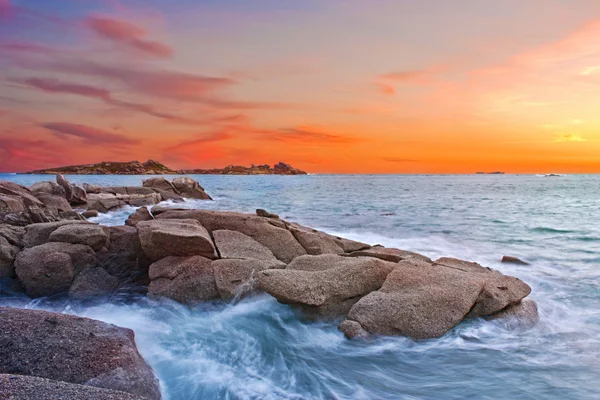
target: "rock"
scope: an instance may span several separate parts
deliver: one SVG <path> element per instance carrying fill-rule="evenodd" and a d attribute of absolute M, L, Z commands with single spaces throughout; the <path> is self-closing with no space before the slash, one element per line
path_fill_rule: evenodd
<path fill-rule="evenodd" d="M 281 162 L 278 163 L 273 166 L 273 174 L 284 175 L 306 175 L 306 172 L 299 169 L 295 168 L 288 164 Z"/>
<path fill-rule="evenodd" d="M 33 194 L 28 188 L 11 182 L 4 181 L 0 181 L 0 223 L 3 223 L 18 226 L 25 226 L 32 223 L 55 221 L 60 219 L 57 210 L 49 208 L 37 198 Z"/>
<path fill-rule="evenodd" d="M 81 186 L 77 185 L 73 185 L 72 188 L 72 198 L 70 202 L 71 204 L 78 205 L 82 205 L 87 203 L 87 193 L 85 189 Z"/>
<path fill-rule="evenodd" d="M 105 193 L 117 195 L 151 195 L 157 192 L 151 188 L 146 187 L 128 186 L 120 186 L 114 187 L 102 187 L 101 190 L 102 193 Z"/>
<path fill-rule="evenodd" d="M 84 221 L 56 221 L 58 222 L 41 223 L 28 225 L 26 228 L 26 233 L 23 239 L 23 243 L 25 247 L 31 247 L 40 245 L 46 243 L 50 241 L 50 235 L 56 230 L 61 227 L 66 225 L 77 224 L 90 224 Z"/>
<path fill-rule="evenodd" d="M 91 194 L 89 193 L 97 194 L 101 193 L 102 188 L 98 185 L 84 183 L 82 186 L 86 193 Z"/>
<path fill-rule="evenodd" d="M 161 194 L 156 193 L 146 195 L 138 195 L 116 196 L 121 198 L 127 204 L 131 206 L 138 207 L 159 204 L 162 200 Z"/>
<path fill-rule="evenodd" d="M 0 235 L 0 279 L 5 278 L 13 278 L 15 275 L 15 270 L 14 263 L 17 256 L 20 250 L 19 247 L 12 245 L 7 239 Z"/>
<path fill-rule="evenodd" d="M 99 216 L 99 212 L 96 210 L 88 210 L 81 213 L 82 216 L 87 219 L 92 218 L 98 217 Z"/>
<path fill-rule="evenodd" d="M 256 215 L 262 217 L 268 218 L 279 219 L 279 215 L 271 213 L 263 209 L 256 209 Z"/>
<path fill-rule="evenodd" d="M 139 222 L 144 221 L 149 221 L 154 219 L 150 213 L 147 207 L 139 207 L 134 213 L 129 216 L 125 223 L 126 225 L 131 226 L 136 226 Z"/>
<path fill-rule="evenodd" d="M 161 398 L 158 382 L 151 368 L 145 362 L 136 348 L 133 331 L 95 320 L 69 315 L 41 311 L 0 307 L 0 356 L 0 373 L 40 377 L 65 382 L 121 391 L 150 399 L 157 400 Z M 35 399 L 44 399 L 39 396 Z"/>
<path fill-rule="evenodd" d="M 204 190 L 197 181 L 191 178 L 187 177 L 180 177 L 174 179 L 172 183 L 178 193 L 185 198 L 191 198 L 205 200 L 213 200 Z"/>
<path fill-rule="evenodd" d="M 217 256 L 213 242 L 208 231 L 196 220 L 190 219 L 188 220 L 156 220 L 139 222 L 137 226 L 141 245 L 144 252 L 152 262 L 168 256 L 186 256 L 201 255 L 214 260 Z"/>
<path fill-rule="evenodd" d="M 70 224 L 68 225 L 64 225 L 52 232 L 49 236 L 50 242 L 61 242 L 75 244 L 83 244 L 91 247 L 94 251 L 98 251 L 107 245 L 108 235 L 101 226 L 93 224 Z"/>
<path fill-rule="evenodd" d="M 528 294 L 530 289 L 515 278 L 508 277 L 475 264 L 452 259 L 441 259 L 432 264 L 418 258 L 399 262 L 396 267 L 388 276 L 381 289 L 364 297 L 353 306 L 345 320 L 357 322 L 364 331 L 375 334 L 407 336 L 416 339 L 424 339 L 440 337 L 461 322 L 465 317 L 483 315 L 487 312 L 494 313 L 511 304 L 515 304 Z M 491 298 L 497 294 L 497 290 L 515 295 L 501 298 Z M 450 265 L 438 264 L 440 260 Z M 349 337 L 353 334 L 347 333 Z"/>
<path fill-rule="evenodd" d="M 73 198 L 73 192 L 71 183 L 61 174 L 57 172 L 56 176 L 56 180 L 57 184 L 61 186 L 65 191 L 65 196 L 66 200 L 70 202 Z"/>
<path fill-rule="evenodd" d="M 502 257 L 501 262 L 504 263 L 520 265 L 530 265 L 529 263 L 522 260 L 516 257 L 512 256 L 506 256 L 506 255 Z"/>
<path fill-rule="evenodd" d="M 45 181 L 41 182 L 34 183 L 30 188 L 30 190 L 36 197 L 40 194 L 46 194 L 61 197 L 66 200 L 66 192 L 64 188 L 56 182 L 50 181 Z"/>
<path fill-rule="evenodd" d="M 355 265 L 357 262 L 348 262 L 348 258 L 333 254 L 318 255 L 320 256 L 306 255 L 297 257 L 285 268 L 289 270 L 312 271 L 321 271 Z"/>
<path fill-rule="evenodd" d="M 148 270 L 150 264 L 142 250 L 137 230 L 136 228 L 129 226 L 113 226 L 109 227 L 110 237 L 108 250 L 97 253 L 98 262 L 108 273 L 119 278 L 122 282 L 129 283 L 133 283 L 138 282 L 147 286 L 149 282 L 149 278 L 146 282 Z"/>
<path fill-rule="evenodd" d="M 0 194 L 0 213 L 6 214 L 13 213 L 19 213 L 27 211 L 25 205 L 21 198 L 17 197 Z"/>
<path fill-rule="evenodd" d="M 255 240 L 271 250 L 277 259 L 286 263 L 291 262 L 295 257 L 306 254 L 306 251 L 288 230 L 274 226 L 268 222 L 272 220 L 260 217 L 254 215 L 230 212 L 224 212 L 208 210 L 169 210 L 154 216 L 158 220 L 183 219 L 195 219 L 210 232 L 217 230 L 228 230 L 241 232 Z"/>
<path fill-rule="evenodd" d="M 143 181 L 142 186 L 174 193 L 179 195 L 179 193 L 173 184 L 163 177 L 153 177 Z"/>
<path fill-rule="evenodd" d="M 118 278 L 110 275 L 103 268 L 91 268 L 82 271 L 74 280 L 69 290 L 69 297 L 80 299 L 84 299 L 89 298 L 108 295 L 114 293 L 118 288 L 120 282 Z"/>
<path fill-rule="evenodd" d="M 106 193 L 102 193 L 98 194 L 88 194 L 88 210 L 94 210 L 102 213 L 106 213 L 114 209 L 120 208 L 128 204 L 126 202 L 123 198 L 119 198 L 115 195 Z"/>
<path fill-rule="evenodd" d="M 298 229 L 291 226 L 290 230 L 293 235 L 305 249 L 307 253 L 311 255 L 330 254 L 339 254 L 344 253 L 344 250 L 328 235 L 315 230 Z"/>
<path fill-rule="evenodd" d="M 29 189 L 21 185 L 15 183 L 4 181 L 0 181 L 0 194 L 12 196 L 21 200 L 25 207 L 29 207 L 34 206 L 43 208 L 43 203 L 38 199 L 34 195 Z"/>
<path fill-rule="evenodd" d="M 539 322 L 539 316 L 536 302 L 528 298 L 524 298 L 518 304 L 512 305 L 501 311 L 488 317 L 488 320 L 496 320 L 502 323 L 505 328 L 511 330 L 518 329 L 525 330 L 533 328 Z"/>
<path fill-rule="evenodd" d="M 288 268 L 281 270 L 266 270 L 259 273 L 260 288 L 274 297 L 280 302 L 297 306 L 310 316 L 321 317 L 335 317 L 344 316 L 356 302 L 369 293 L 378 290 L 385 281 L 387 276 L 394 268 L 395 264 L 373 258 L 364 257 L 360 258 L 354 258 L 335 256 L 340 258 L 339 264 L 332 268 L 323 269 L 316 267 L 310 270 L 301 270 Z M 323 259 L 331 259 L 330 255 L 313 256 L 315 265 L 323 266 Z"/>
<path fill-rule="evenodd" d="M 156 193 L 160 194 L 162 201 L 164 201 L 183 202 L 185 199 L 181 195 L 171 192 L 159 189 L 154 189 Z"/>
<path fill-rule="evenodd" d="M 149 296 L 156 297 L 166 297 L 184 304 L 192 304 L 219 298 L 219 293 L 217 289 L 212 263 L 210 259 L 200 256 L 193 256 L 191 257 L 166 257 L 152 264 L 149 271 L 151 281 L 148 290 Z"/>
<path fill-rule="evenodd" d="M 221 298 L 226 301 L 230 301 L 236 298 L 240 299 L 258 291 L 258 281 L 257 272 L 269 269 L 278 269 L 285 268 L 285 264 L 273 258 L 273 260 L 241 259 L 225 259 L 215 260 L 212 264 L 216 285 Z"/>
<path fill-rule="evenodd" d="M 16 274 L 24 286 L 28 295 L 32 297 L 43 297 L 67 291 L 76 275 L 83 270 L 95 266 L 96 262 L 93 250 L 86 245 L 65 243 L 48 243 L 22 250 L 17 256 L 15 263 L 15 270 Z"/>
<path fill-rule="evenodd" d="M 80 221 L 84 221 L 85 223 L 86 219 L 78 212 L 73 210 L 69 211 L 64 211 L 59 213 L 59 215 L 62 219 L 67 220 Z"/>
<path fill-rule="evenodd" d="M 216 246 L 220 255 L 220 258 L 227 259 L 251 259 L 276 261 L 277 259 L 269 249 L 248 236 L 236 231 L 224 230 L 217 230 L 212 232 Z"/>
<path fill-rule="evenodd" d="M 344 320 L 338 327 L 339 330 L 345 334 L 348 339 L 352 339 L 365 338 L 369 336 L 369 333 L 363 329 L 361 325 L 358 322 L 349 320 Z"/>
<path fill-rule="evenodd" d="M 333 239 L 339 247 L 340 247 L 345 251 L 343 252 L 349 253 L 367 249 L 371 247 L 369 244 L 364 243 L 348 239 L 339 237 L 334 237 Z"/>
<path fill-rule="evenodd" d="M 37 377 L 5 374 L 0 374 L 0 399 L 29 400 L 62 400 L 66 399 L 73 400 L 144 400 L 145 398 L 140 396 L 136 396 L 125 392 L 74 384 Z"/>
<path fill-rule="evenodd" d="M 23 247 L 23 238 L 25 234 L 25 228 L 3 224 L 0 224 L 0 236 L 5 238 L 10 245 L 16 246 L 20 248 Z"/>
<path fill-rule="evenodd" d="M 431 259 L 425 256 L 412 252 L 404 250 L 393 248 L 387 248 L 380 246 L 374 246 L 367 249 L 356 251 L 348 254 L 348 256 L 353 257 L 373 257 L 392 262 L 398 262 L 404 260 L 411 260 L 409 259 L 421 260 L 427 262 L 431 262 Z"/>
<path fill-rule="evenodd" d="M 48 208 L 55 210 L 55 212 L 59 212 L 72 211 L 72 208 L 68 201 L 63 197 L 56 196 L 49 194 L 41 193 L 37 194 L 37 198 Z"/>

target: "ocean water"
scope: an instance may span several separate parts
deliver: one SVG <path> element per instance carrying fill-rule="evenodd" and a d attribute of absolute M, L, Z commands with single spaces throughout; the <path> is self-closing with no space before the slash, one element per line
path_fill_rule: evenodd
<path fill-rule="evenodd" d="M 420 252 L 430 257 L 451 256 L 475 261 L 525 280 L 533 289 L 531 296 L 538 304 L 541 321 L 535 328 L 525 331 L 507 331 L 502 323 L 474 320 L 462 324 L 441 338 L 417 342 L 406 338 L 375 338 L 367 342 L 346 340 L 336 328 L 337 322 L 308 322 L 298 318 L 289 308 L 264 295 L 233 304 L 211 303 L 191 308 L 169 302 L 156 302 L 141 298 L 98 304 L 85 304 L 56 300 L 0 299 L 0 304 L 52 310 L 82 315 L 133 329 L 141 353 L 159 375 L 164 399 L 600 399 L 600 175 L 570 175 L 552 178 L 532 175 L 326 175 L 290 176 L 194 176 L 216 200 L 212 202 L 186 201 L 185 207 L 251 212 L 261 207 L 296 222 L 349 238 Z M 71 176 L 70 181 L 112 185 L 139 185 L 144 176 Z M 133 207 L 97 218 L 103 224 L 122 224 Z M 0 178 L 26 184 L 53 177 L 0 174 Z M 502 255 L 514 255 L 531 262 L 529 266 L 500 265 Z"/>

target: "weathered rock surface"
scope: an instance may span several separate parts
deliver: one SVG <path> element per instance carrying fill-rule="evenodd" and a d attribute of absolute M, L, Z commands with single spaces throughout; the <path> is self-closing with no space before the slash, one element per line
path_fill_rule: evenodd
<path fill-rule="evenodd" d="M 146 364 L 136 348 L 133 331 L 90 319 L 50 312 L 0 307 L 0 373 L 33 376 L 66 382 L 121 391 L 156 400 L 161 398 L 158 383 L 151 368 Z"/>
<path fill-rule="evenodd" d="M 69 202 L 63 197 L 42 193 L 38 194 L 37 193 L 37 197 L 47 208 L 52 209 L 56 212 L 61 212 L 72 211 L 72 208 Z"/>
<path fill-rule="evenodd" d="M 32 223 L 55 221 L 61 219 L 56 209 L 50 209 L 41 201 L 26 187 L 10 182 L 4 181 L 0 181 L 0 223 L 4 223 L 17 226 L 25 226 Z"/>
<path fill-rule="evenodd" d="M 262 217 L 268 218 L 279 219 L 279 215 L 272 213 L 269 212 L 263 209 L 256 209 L 256 215 Z"/>
<path fill-rule="evenodd" d="M 259 290 L 257 272 L 270 269 L 281 269 L 286 267 L 284 263 L 273 258 L 272 260 L 242 259 L 227 259 L 215 260 L 212 264 L 217 288 L 221 298 L 226 301 L 230 301 L 235 298 L 240 299 L 249 295 Z"/>
<path fill-rule="evenodd" d="M 20 250 L 19 247 L 15 246 L 8 242 L 8 240 L 2 236 L 0 236 L 0 279 L 5 278 L 11 278 L 15 276 L 15 270 L 14 263 L 17 256 Z"/>
<path fill-rule="evenodd" d="M 70 383 L 54 380 L 30 376 L 4 374 L 0 374 L 0 400 L 88 400 L 92 399 L 97 400 L 144 400 L 144 397 L 134 395 L 125 392 Z"/>
<path fill-rule="evenodd" d="M 180 195 L 186 198 L 191 198 L 205 200 L 212 200 L 212 198 L 207 194 L 202 186 L 195 180 L 191 178 L 187 177 L 180 177 L 174 179 L 172 183 L 175 188 Z"/>
<path fill-rule="evenodd" d="M 141 246 L 137 229 L 130 226 L 113 226 L 109 228 L 110 235 L 109 246 L 107 250 L 103 250 L 97 253 L 98 264 L 104 268 L 108 273 L 119 278 L 121 282 L 129 283 L 131 284 L 136 283 L 148 285 L 149 281 L 147 277 L 148 270 L 150 263 L 144 253 Z"/>
<path fill-rule="evenodd" d="M 87 219 L 97 217 L 99 216 L 99 212 L 96 210 L 87 210 L 81 213 L 81 215 L 85 218 Z"/>
<path fill-rule="evenodd" d="M 369 293 L 379 289 L 383 284 L 388 274 L 395 268 L 395 264 L 373 258 L 364 257 L 360 258 L 355 258 L 336 256 L 340 258 L 339 264 L 330 269 L 328 263 L 332 256 L 328 255 L 313 256 L 314 266 L 307 270 L 293 269 L 288 268 L 281 270 L 266 270 L 259 273 L 260 288 L 276 298 L 280 302 L 298 306 L 310 316 L 321 317 L 331 317 L 344 316 L 356 302 Z M 302 262 L 309 264 L 308 259 Z"/>
<path fill-rule="evenodd" d="M 306 254 L 306 250 L 301 246 L 291 233 L 286 229 L 277 227 L 269 223 L 270 219 L 248 214 L 207 210 L 169 210 L 154 216 L 158 220 L 187 219 L 192 219 L 196 220 L 210 232 L 218 230 L 228 230 L 241 232 L 255 240 L 271 250 L 277 259 L 286 263 L 291 262 L 295 257 Z"/>
<path fill-rule="evenodd" d="M 293 223 L 290 230 L 293 235 L 305 249 L 307 253 L 312 255 L 329 254 L 341 254 L 345 252 L 334 240 L 331 236 L 322 232 L 303 227 Z"/>
<path fill-rule="evenodd" d="M 11 245 L 19 247 L 23 247 L 23 238 L 25 234 L 26 230 L 22 227 L 3 224 L 0 224 L 0 236 L 4 237 Z"/>
<path fill-rule="evenodd" d="M 84 221 L 74 221 L 68 220 L 66 221 L 59 221 L 55 222 L 31 224 L 26 227 L 26 232 L 23 238 L 23 243 L 25 247 L 34 247 L 46 243 L 50 241 L 50 236 L 54 231 L 63 226 L 74 224 L 90 224 Z"/>
<path fill-rule="evenodd" d="M 146 188 L 151 188 L 179 194 L 179 193 L 173 184 L 163 177 L 153 177 L 155 178 L 150 178 L 143 181 L 142 185 Z"/>
<path fill-rule="evenodd" d="M 57 184 L 61 186 L 65 191 L 65 196 L 66 200 L 70 202 L 73 198 L 73 192 L 71 183 L 61 174 L 57 172 L 56 176 L 56 180 Z"/>
<path fill-rule="evenodd" d="M 211 237 L 207 230 L 196 220 L 192 219 L 185 219 L 183 220 L 156 220 L 139 222 L 137 225 L 141 245 L 144 252 L 150 260 L 155 261 L 168 256 L 188 256 L 199 255 L 214 259 L 218 257 Z"/>
<path fill-rule="evenodd" d="M 192 304 L 219 298 L 219 293 L 216 285 L 214 273 L 211 260 L 201 256 L 193 256 L 191 257 L 166 257 L 152 264 L 149 271 L 151 281 L 148 290 L 149 295 L 155 297 L 166 297 L 184 304 Z"/>
<path fill-rule="evenodd" d="M 227 230 L 217 230 L 212 232 L 213 237 L 221 258 L 226 259 L 251 259 L 276 261 L 277 259 L 269 249 L 250 237 L 239 232 Z"/>
<path fill-rule="evenodd" d="M 529 263 L 522 260 L 516 257 L 512 256 L 506 256 L 506 255 L 502 257 L 501 262 L 504 263 L 520 265 L 529 265 Z"/>
<path fill-rule="evenodd" d="M 131 226 L 135 226 L 140 222 L 145 221 L 149 221 L 154 219 L 152 215 L 150 213 L 147 207 L 139 207 L 134 213 L 129 216 L 125 223 L 126 225 Z"/>
<path fill-rule="evenodd" d="M 104 229 L 101 226 L 93 224 L 67 224 L 59 227 L 49 235 L 49 240 L 52 242 L 61 242 L 75 244 L 83 244 L 92 248 L 93 250 L 98 251 L 107 245 L 108 236 Z"/>
<path fill-rule="evenodd" d="M 137 207 L 152 205 L 156 204 L 163 200 L 159 193 L 143 194 L 116 194 L 103 192 L 98 194 L 88 194 L 88 210 L 95 210 L 104 213 L 120 208 L 126 205 Z"/>
<path fill-rule="evenodd" d="M 118 289 L 120 282 L 119 278 L 110 275 L 102 268 L 90 268 L 84 270 L 77 275 L 70 287 L 69 292 L 70 297 L 79 299 L 83 299 L 108 295 L 112 294 Z"/>
<path fill-rule="evenodd" d="M 469 263 L 459 260 L 444 258 L 431 264 L 423 260 L 415 259 L 400 262 L 387 278 L 381 289 L 369 294 L 356 303 L 348 313 L 346 320 L 357 322 L 363 330 L 374 334 L 407 336 L 417 339 L 433 338 L 442 336 L 468 316 L 477 316 L 490 315 L 499 311 L 511 304 L 516 304 L 529 293 L 530 287 L 515 278 L 506 276 L 473 263 Z M 339 325 L 348 337 L 352 337 L 357 329 L 356 324 Z"/>
<path fill-rule="evenodd" d="M 392 262 L 398 262 L 404 260 L 410 260 L 410 259 L 426 261 L 427 262 L 431 262 L 431 259 L 420 254 L 404 250 L 393 248 L 387 248 L 380 246 L 374 246 L 367 249 L 356 251 L 348 254 L 348 256 L 355 257 L 373 257 Z"/>
<path fill-rule="evenodd" d="M 83 205 L 87 203 L 87 193 L 85 189 L 81 186 L 77 185 L 73 185 L 72 188 L 72 197 L 70 203 L 74 205 Z"/>
<path fill-rule="evenodd" d="M 61 197 L 66 199 L 66 191 L 63 186 L 59 185 L 57 182 L 51 181 L 41 181 L 43 182 L 38 182 L 34 184 L 30 187 L 31 192 L 36 196 L 40 194 L 46 194 Z"/>
<path fill-rule="evenodd" d="M 511 330 L 516 329 L 521 329 L 523 330 L 530 329 L 536 325 L 539 320 L 539 316 L 536 301 L 524 297 L 518 304 L 511 305 L 498 313 L 497 313 L 487 318 L 490 320 L 496 320 L 504 325 L 504 327 Z"/>
<path fill-rule="evenodd" d="M 15 263 L 15 270 L 16 274 L 25 287 L 27 294 L 33 297 L 39 297 L 46 296 L 67 291 L 77 274 L 87 268 L 95 266 L 96 262 L 94 251 L 88 246 L 79 244 L 61 243 L 52 242 L 25 249 L 18 254 Z"/>

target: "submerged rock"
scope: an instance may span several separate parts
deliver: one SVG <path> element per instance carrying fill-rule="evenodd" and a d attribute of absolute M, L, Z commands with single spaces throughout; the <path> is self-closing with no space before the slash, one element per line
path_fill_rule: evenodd
<path fill-rule="evenodd" d="M 516 329 L 521 329 L 523 330 L 530 329 L 536 325 L 539 320 L 539 316 L 536 301 L 526 298 L 521 300 L 518 304 L 511 305 L 499 312 L 487 318 L 490 320 L 496 320 L 502 324 L 506 328 L 511 330 Z"/>
<path fill-rule="evenodd" d="M 516 257 L 512 256 L 506 256 L 506 255 L 502 257 L 501 262 L 504 263 L 522 265 L 529 265 L 529 263 L 522 260 Z"/>
<path fill-rule="evenodd" d="M 153 400 L 161 399 L 158 382 L 152 370 L 143 359 L 136 348 L 133 331 L 90 319 L 44 311 L 30 310 L 0 307 L 0 373 L 33 376 L 66 382 L 126 392 Z"/>

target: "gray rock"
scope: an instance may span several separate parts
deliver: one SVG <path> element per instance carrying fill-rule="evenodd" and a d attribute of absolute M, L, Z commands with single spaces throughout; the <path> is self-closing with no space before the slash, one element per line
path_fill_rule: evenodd
<path fill-rule="evenodd" d="M 258 291 L 258 281 L 257 272 L 269 269 L 280 269 L 285 268 L 285 264 L 275 259 L 271 260 L 243 259 L 223 259 L 215 260 L 212 264 L 217 288 L 222 300 L 229 301 L 236 299 L 240 299 Z"/>
<path fill-rule="evenodd" d="M 518 304 L 511 305 L 499 312 L 488 317 L 489 320 L 495 320 L 499 322 L 507 329 L 511 330 L 518 329 L 525 330 L 533 328 L 539 322 L 539 316 L 536 301 L 524 297 Z"/>
<path fill-rule="evenodd" d="M 101 193 L 102 189 L 102 187 L 98 185 L 84 183 L 82 186 L 85 191 L 89 194 L 91 193 L 93 194 L 97 194 Z"/>
<path fill-rule="evenodd" d="M 147 207 L 139 207 L 134 213 L 129 216 L 125 223 L 126 225 L 131 226 L 136 226 L 139 222 L 144 221 L 149 221 L 154 219 L 152 215 L 150 213 Z"/>
<path fill-rule="evenodd" d="M 87 203 L 87 193 L 85 189 L 81 186 L 77 185 L 73 185 L 72 188 L 72 197 L 70 203 L 76 205 L 83 205 Z"/>
<path fill-rule="evenodd" d="M 204 190 L 197 181 L 191 178 L 187 177 L 180 177 L 174 179 L 172 183 L 178 193 L 185 198 L 191 198 L 205 200 L 213 200 Z"/>
<path fill-rule="evenodd" d="M 37 194 L 37 198 L 48 208 L 50 208 L 58 212 L 72 211 L 72 207 L 66 199 L 67 198 L 44 193 L 39 193 L 41 194 Z"/>
<path fill-rule="evenodd" d="M 361 325 L 358 322 L 349 320 L 343 320 L 338 327 L 341 332 L 343 332 L 348 339 L 352 339 L 365 338 L 369 336 L 369 333 L 363 329 Z"/>
<path fill-rule="evenodd" d="M 502 257 L 501 262 L 504 263 L 520 265 L 529 265 L 529 263 L 522 260 L 516 257 L 512 256 L 506 256 L 506 255 Z"/>
<path fill-rule="evenodd" d="M 83 299 L 108 295 L 112 294 L 118 289 L 120 282 L 118 278 L 110 275 L 102 268 L 89 268 L 78 274 L 71 285 L 69 291 L 69 296 L 73 298 Z"/>
<path fill-rule="evenodd" d="M 65 196 L 66 200 L 70 202 L 72 200 L 73 196 L 73 192 L 71 183 L 61 174 L 56 174 L 56 180 L 57 184 L 61 186 L 65 191 Z"/>
<path fill-rule="evenodd" d="M 194 219 L 198 221 L 210 232 L 218 230 L 229 230 L 241 232 L 255 240 L 271 250 L 276 258 L 286 263 L 291 262 L 295 257 L 306 254 L 306 251 L 287 229 L 279 228 L 269 223 L 272 219 L 264 218 L 249 214 L 226 212 L 207 210 L 169 210 L 163 212 L 158 215 L 154 214 L 157 220 L 174 219 Z"/>
<path fill-rule="evenodd" d="M 279 219 L 279 215 L 272 213 L 269 212 L 263 209 L 256 209 L 256 215 L 262 217 L 268 218 Z"/>
<path fill-rule="evenodd" d="M 144 400 L 145 398 L 140 396 L 136 396 L 125 392 L 93 387 L 30 376 L 4 374 L 0 374 L 0 399 L 29 400 L 88 400 L 92 399 L 97 400 Z"/>
<path fill-rule="evenodd" d="M 343 252 L 349 253 L 367 249 L 371 247 L 369 244 L 364 243 L 344 238 L 338 237 L 334 237 L 333 240 L 345 251 Z"/>
<path fill-rule="evenodd" d="M 373 258 L 353 258 L 338 256 L 341 260 L 339 266 L 320 270 L 301 270 L 288 268 L 281 270 L 266 270 L 259 273 L 260 288 L 276 298 L 279 302 L 299 306 L 307 315 L 317 317 L 335 317 L 344 316 L 356 302 L 366 295 L 379 289 L 386 279 L 387 275 L 394 269 L 395 264 Z M 312 256 L 316 259 L 320 259 L 332 256 Z M 315 264 L 321 264 L 321 260 L 315 260 Z"/>
<path fill-rule="evenodd" d="M 108 235 L 101 226 L 93 224 L 67 224 L 59 227 L 49 235 L 49 240 L 53 242 L 60 242 L 76 244 L 83 244 L 92 248 L 93 250 L 98 251 L 107 245 Z"/>
<path fill-rule="evenodd" d="M 19 247 L 13 245 L 9 243 L 7 239 L 0 235 L 0 279 L 5 278 L 13 278 L 15 275 L 15 270 L 14 263 L 17 256 L 20 250 Z"/>
<path fill-rule="evenodd" d="M 191 219 L 189 220 L 156 220 L 139 222 L 137 226 L 141 245 L 144 252 L 151 261 L 156 261 L 168 256 L 188 256 L 199 255 L 214 259 L 217 257 L 214 245 L 212 239 L 206 229 L 196 220 Z"/>
<path fill-rule="evenodd" d="M 133 331 L 90 319 L 69 315 L 40 311 L 0 307 L 0 373 L 33 376 L 65 382 L 121 391 L 155 400 L 161 399 L 158 382 L 151 368 L 146 364 L 136 348 Z"/>
<path fill-rule="evenodd" d="M 168 180 L 163 177 L 154 177 L 144 180 L 142 184 L 144 188 L 147 187 L 174 193 L 179 194 L 177 190 Z"/>
<path fill-rule="evenodd" d="M 353 257 L 373 257 L 392 262 L 398 262 L 404 260 L 419 260 L 427 262 L 431 262 L 431 259 L 425 256 L 412 252 L 404 250 L 393 248 L 387 248 L 380 246 L 374 246 L 367 249 L 356 251 L 348 254 L 348 256 Z"/>
<path fill-rule="evenodd" d="M 269 249 L 248 236 L 236 231 L 224 230 L 217 230 L 212 232 L 216 246 L 222 259 L 251 259 L 276 261 L 277 259 Z"/>
<path fill-rule="evenodd" d="M 99 216 L 99 212 L 96 210 L 88 210 L 81 213 L 82 216 L 87 219 L 92 218 L 98 217 Z"/>
<path fill-rule="evenodd" d="M 292 227 L 290 230 L 291 232 L 301 245 L 305 248 L 307 253 L 311 255 L 330 254 L 339 254 L 344 253 L 344 250 L 328 235 L 318 231 L 314 230 L 311 231 L 303 229 L 297 229 Z"/>
<path fill-rule="evenodd" d="M 68 291 L 76 275 L 83 270 L 95 266 L 96 262 L 94 251 L 88 246 L 79 244 L 61 243 L 47 243 L 42 245 L 24 249 L 17 256 L 15 263 L 15 270 L 16 274 L 24 286 L 28 295 L 32 297 L 41 297 Z"/>
<path fill-rule="evenodd" d="M 312 271 L 324 271 L 330 269 L 357 265 L 362 263 L 363 260 L 356 261 L 350 260 L 346 257 L 342 257 L 335 254 L 325 254 L 317 256 L 306 255 L 295 258 L 285 269 L 291 270 Z"/>
<path fill-rule="evenodd" d="M 216 285 L 214 273 L 211 260 L 201 256 L 193 256 L 191 257 L 168 257 L 154 263 L 150 267 L 149 273 L 151 281 L 148 290 L 148 295 L 152 297 L 166 297 L 184 304 L 193 304 L 214 299 L 219 298 L 219 293 Z"/>
<path fill-rule="evenodd" d="M 34 184 L 30 187 L 31 192 L 37 197 L 40 194 L 46 194 L 61 197 L 66 200 L 66 192 L 64 188 L 56 182 L 52 181 L 46 181 L 42 182 L 38 182 Z"/>
<path fill-rule="evenodd" d="M 62 221 L 43 223 L 33 224 L 26 226 L 26 232 L 23 239 L 23 243 L 25 247 L 32 247 L 40 245 L 46 243 L 50 241 L 50 235 L 56 230 L 61 227 L 66 225 L 77 224 L 90 224 L 84 221 L 69 221 Z"/>
<path fill-rule="evenodd" d="M 0 236 L 4 237 L 11 245 L 19 247 L 23 247 L 23 238 L 26 232 L 25 228 L 21 227 L 8 225 L 4 224 L 0 224 Z"/>

